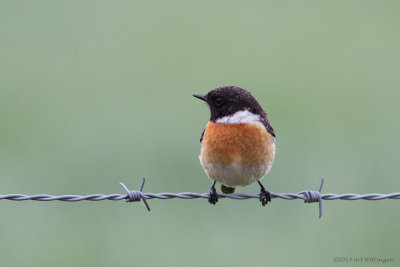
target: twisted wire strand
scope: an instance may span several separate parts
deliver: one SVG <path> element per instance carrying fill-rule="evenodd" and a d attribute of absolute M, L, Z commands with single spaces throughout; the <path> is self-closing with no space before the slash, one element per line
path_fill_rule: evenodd
<path fill-rule="evenodd" d="M 25 201 L 25 200 L 44 201 L 58 201 L 71 202 L 84 201 L 121 200 L 125 200 L 128 202 L 138 202 L 142 200 L 149 211 L 151 211 L 147 200 L 152 199 L 174 199 L 172 198 L 186 199 L 209 198 L 209 193 L 197 193 L 191 192 L 171 193 L 167 192 L 163 193 L 146 193 L 142 192 L 145 181 L 144 177 L 139 190 L 129 190 L 122 182 L 121 185 L 127 193 L 125 194 L 100 194 L 78 195 L 61 195 L 57 196 L 45 194 L 28 195 L 20 194 L 0 194 L 0 200 Z M 339 199 L 344 200 L 371 200 L 394 199 L 400 199 L 400 192 L 385 194 L 380 193 L 356 194 L 352 193 L 338 194 L 329 193 L 321 194 L 321 189 L 325 180 L 321 179 L 321 183 L 318 191 L 303 191 L 296 193 L 278 193 L 270 192 L 272 198 L 279 198 L 288 200 L 301 199 L 307 203 L 319 202 L 319 217 L 322 217 L 322 200 L 335 200 Z M 217 193 L 218 198 L 226 198 L 240 200 L 255 198 L 259 198 L 260 194 L 235 193 L 231 194 Z"/>
<path fill-rule="evenodd" d="M 0 200 L 4 200 L 23 201 L 27 200 L 42 201 L 62 201 L 69 202 L 86 201 L 119 200 L 127 200 L 129 197 L 125 194 L 107 194 L 109 195 L 101 194 L 79 195 L 61 195 L 57 196 L 45 194 L 30 195 L 18 194 L 6 194 L 4 195 L 0 194 Z M 372 193 L 360 195 L 351 193 L 341 194 L 340 195 L 329 193 L 321 194 L 321 199 L 326 200 L 334 200 L 338 199 L 345 200 L 371 200 L 394 199 L 400 199 L 400 192 L 396 193 L 385 194 L 377 193 Z M 185 199 L 209 198 L 209 193 L 196 193 L 192 192 L 172 193 L 165 192 L 167 193 L 142 193 L 142 199 L 172 199 L 174 198 Z M 228 194 L 218 193 L 218 198 L 226 198 L 240 200 L 255 198 L 259 198 L 259 194 L 236 193 Z M 288 200 L 301 199 L 306 200 L 305 196 L 299 193 L 276 193 L 270 192 L 272 198 L 280 198 Z"/>
<path fill-rule="evenodd" d="M 42 201 L 62 201 L 69 202 L 86 201 L 119 200 L 127 200 L 128 198 L 127 194 L 107 194 L 109 195 L 101 194 L 79 195 L 63 195 L 57 196 L 45 194 L 30 195 L 18 194 L 11 194 L 1 195 L 0 193 L 0 200 L 4 200 L 23 201 L 27 200 Z M 339 199 L 344 200 L 371 200 L 394 199 L 400 199 L 400 192 L 396 193 L 385 194 L 377 193 L 372 193 L 360 195 L 351 193 L 341 194 L 340 195 L 329 193 L 321 194 L 321 198 L 324 200 L 335 200 Z M 142 197 L 147 200 L 150 199 L 172 199 L 174 198 L 185 199 L 209 198 L 209 193 L 196 193 L 192 192 L 172 193 L 165 192 L 167 193 L 142 193 Z M 259 194 L 236 193 L 228 194 L 218 193 L 218 198 L 226 198 L 240 200 L 255 198 L 259 198 Z M 280 198 L 288 200 L 301 199 L 306 200 L 305 196 L 299 193 L 276 193 L 270 192 L 272 198 Z"/>

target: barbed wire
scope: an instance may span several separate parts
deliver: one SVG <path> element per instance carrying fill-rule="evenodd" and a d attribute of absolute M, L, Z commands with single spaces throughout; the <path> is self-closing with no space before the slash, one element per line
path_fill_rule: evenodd
<path fill-rule="evenodd" d="M 150 199 L 171 199 L 175 198 L 184 199 L 209 198 L 209 193 L 196 193 L 192 192 L 170 193 L 146 193 L 142 192 L 145 181 L 143 177 L 139 190 L 129 190 L 121 181 L 120 184 L 126 192 L 126 194 L 100 194 L 78 195 L 61 195 L 57 196 L 45 194 L 28 195 L 20 194 L 8 194 L 4 195 L 0 194 L 0 200 L 25 201 L 25 200 L 42 201 L 60 201 L 71 202 L 84 201 L 121 200 L 125 200 L 128 202 L 138 202 L 143 201 L 148 211 L 151 210 L 147 200 Z M 319 202 L 319 219 L 322 215 L 322 200 L 334 200 L 338 199 L 345 200 L 358 200 L 362 199 L 367 200 L 400 199 L 400 192 L 385 194 L 378 193 L 358 194 L 351 193 L 339 194 L 335 194 L 329 193 L 321 194 L 321 192 L 324 181 L 322 178 L 318 191 L 307 190 L 296 193 L 278 193 L 270 192 L 272 198 L 280 198 L 288 200 L 301 199 L 306 203 L 310 203 Z M 241 200 L 255 198 L 260 198 L 260 194 L 235 193 L 231 194 L 217 193 L 218 198 L 227 198 Z"/>

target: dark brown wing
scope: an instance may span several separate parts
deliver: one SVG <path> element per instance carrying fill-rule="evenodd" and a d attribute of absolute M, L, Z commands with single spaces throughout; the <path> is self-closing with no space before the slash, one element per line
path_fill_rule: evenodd
<path fill-rule="evenodd" d="M 200 142 L 201 144 L 204 136 L 205 129 L 204 129 L 201 135 L 200 140 Z"/>
<path fill-rule="evenodd" d="M 270 124 L 268 120 L 264 120 L 266 121 L 263 121 L 263 124 L 268 132 L 273 136 L 276 137 L 275 134 L 274 130 Z"/>

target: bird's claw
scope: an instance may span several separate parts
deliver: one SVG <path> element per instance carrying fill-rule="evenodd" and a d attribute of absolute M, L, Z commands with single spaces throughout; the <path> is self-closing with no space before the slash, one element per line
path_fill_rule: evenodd
<path fill-rule="evenodd" d="M 259 198 L 263 206 L 264 206 L 270 202 L 271 202 L 271 195 L 269 191 L 265 189 L 265 187 L 258 181 L 259 184 L 261 188 L 260 192 L 260 196 Z"/>
<path fill-rule="evenodd" d="M 214 182 L 211 188 L 210 188 L 208 201 L 210 202 L 208 203 L 215 205 L 218 201 L 218 197 L 217 192 L 215 188 L 215 186 L 216 182 Z"/>

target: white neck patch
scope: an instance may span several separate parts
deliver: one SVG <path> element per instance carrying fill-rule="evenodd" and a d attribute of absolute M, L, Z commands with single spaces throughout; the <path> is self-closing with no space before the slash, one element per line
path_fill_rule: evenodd
<path fill-rule="evenodd" d="M 239 124 L 243 123 L 254 124 L 260 124 L 260 115 L 258 115 L 254 114 L 247 110 L 242 110 L 244 111 L 239 111 L 230 116 L 226 116 L 218 119 L 216 121 L 217 123 L 232 124 Z"/>

